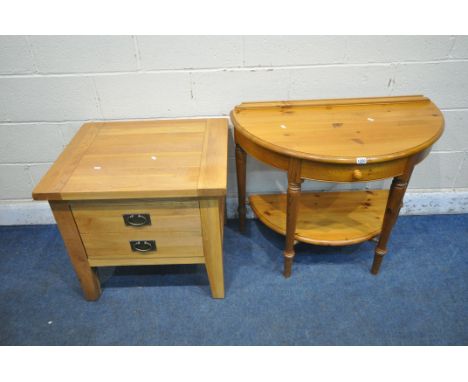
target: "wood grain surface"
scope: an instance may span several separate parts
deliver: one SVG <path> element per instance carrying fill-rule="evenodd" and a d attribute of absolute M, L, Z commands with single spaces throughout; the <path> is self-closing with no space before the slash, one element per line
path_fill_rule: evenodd
<path fill-rule="evenodd" d="M 192 200 L 182 201 L 176 200 L 172 201 L 164 200 L 162 201 L 131 201 L 123 202 L 119 201 L 103 202 L 71 202 L 71 208 L 80 233 L 90 233 L 103 232 L 107 233 L 130 232 L 167 232 L 180 231 L 201 232 L 199 204 L 197 200 Z M 150 214 L 151 224 L 138 227 L 124 225 L 123 214 Z"/>
<path fill-rule="evenodd" d="M 33 198 L 37 200 L 88 200 L 103 199 L 222 196 L 226 191 L 227 155 L 227 119 L 192 119 L 188 120 L 167 120 L 90 123 L 83 125 L 63 153 L 33 191 Z"/>
<path fill-rule="evenodd" d="M 236 128 L 236 133 L 269 150 L 277 153 L 304 159 L 330 163 L 356 163 L 357 158 L 365 158 L 367 163 L 382 162 L 410 156 L 432 145 L 443 132 L 444 120 L 441 112 L 428 98 L 421 96 L 344 99 L 331 100 L 243 103 L 236 107 L 230 115 Z"/>
<path fill-rule="evenodd" d="M 313 193 L 303 192 L 300 196 L 294 238 L 299 241 L 314 244 L 331 246 L 352 244 L 365 241 L 379 234 L 381 229 L 388 195 L 388 190 L 376 190 L 374 191 L 357 191 Z M 270 194 L 268 195 L 251 195 L 250 200 L 251 207 L 260 220 L 269 227 L 280 234 L 286 235 L 286 210 L 287 201 L 286 194 Z"/>

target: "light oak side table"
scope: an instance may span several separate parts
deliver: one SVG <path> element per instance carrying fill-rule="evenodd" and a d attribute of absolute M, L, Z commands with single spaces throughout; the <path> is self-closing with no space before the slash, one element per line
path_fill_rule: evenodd
<path fill-rule="evenodd" d="M 403 198 L 414 167 L 428 155 L 432 146 L 442 134 L 444 126 L 443 116 L 439 109 L 425 96 L 405 96 L 397 97 L 241 103 L 230 114 L 235 128 L 236 158 L 240 228 L 244 231 L 246 211 L 246 153 L 267 164 L 287 172 L 288 182 L 287 194 L 251 195 L 249 199 L 252 210 L 263 223 L 278 233 L 285 235 L 284 266 L 284 276 L 289 278 L 295 253 L 294 244 L 298 241 L 319 245 L 338 246 L 362 242 L 379 236 L 371 272 L 377 274 L 384 256 L 387 252 L 387 244 L 401 207 Z M 301 193 L 301 183 L 306 179 L 328 182 L 359 182 L 380 180 L 386 178 L 394 178 L 389 190 L 370 190 L 339 192 L 315 192 Z"/>
<path fill-rule="evenodd" d="M 48 200 L 86 299 L 95 300 L 99 298 L 101 290 L 96 268 L 104 266 L 154 265 L 165 264 L 205 264 L 213 298 L 224 298 L 224 288 L 222 250 L 227 173 L 227 119 L 195 119 L 191 120 L 173 120 L 88 123 L 83 126 L 33 191 L 33 199 Z"/>

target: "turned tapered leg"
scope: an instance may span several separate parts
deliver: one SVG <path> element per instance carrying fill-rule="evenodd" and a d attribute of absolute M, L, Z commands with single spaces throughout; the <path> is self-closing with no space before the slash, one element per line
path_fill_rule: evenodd
<path fill-rule="evenodd" d="M 375 251 L 374 259 L 371 271 L 372 274 L 377 275 L 379 271 L 383 258 L 387 252 L 387 244 L 393 227 L 398 217 L 411 174 L 411 170 L 408 173 L 393 179 L 389 194 L 381 233 Z"/>
<path fill-rule="evenodd" d="M 240 145 L 236 144 L 235 154 L 236 156 L 236 171 L 237 175 L 238 197 L 238 205 L 239 227 L 241 232 L 245 232 L 246 208 L 246 153 Z"/>
<path fill-rule="evenodd" d="M 85 249 L 81 240 L 80 235 L 68 203 L 60 201 L 51 201 L 50 204 L 53 214 L 66 247 L 70 259 L 80 283 L 86 300 L 96 300 L 100 297 L 101 291 L 99 279 L 95 270 L 89 265 Z"/>
<path fill-rule="evenodd" d="M 289 164 L 288 173 L 287 208 L 286 215 L 286 232 L 284 256 L 284 277 L 291 277 L 292 265 L 295 253 L 294 249 L 296 225 L 301 190 L 300 167 L 300 161 L 295 159 L 291 159 Z"/>

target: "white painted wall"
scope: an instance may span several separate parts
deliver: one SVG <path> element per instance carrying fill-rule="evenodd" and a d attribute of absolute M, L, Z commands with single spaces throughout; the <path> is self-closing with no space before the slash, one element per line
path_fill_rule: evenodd
<path fill-rule="evenodd" d="M 410 183 L 410 192 L 434 192 L 440 200 L 441 192 L 452 193 L 451 201 L 468 189 L 468 37 L 456 36 L 176 36 L 2 36 L 0 40 L 0 216 L 0 223 L 44 222 L 44 216 L 35 215 L 36 202 L 30 203 L 31 190 L 84 121 L 95 120 L 206 116 L 227 116 L 234 105 L 243 101 L 423 94 L 431 98 L 442 110 L 446 119 L 446 132 L 427 159 L 417 167 Z M 249 158 L 248 171 L 248 192 L 271 192 L 286 189 L 285 175 Z M 229 196 L 235 197 L 235 168 L 231 140 L 230 147 Z M 344 187 L 325 183 L 307 182 L 304 189 L 335 189 Z M 383 182 L 377 182 L 367 187 L 381 187 Z M 27 208 L 25 213 L 18 212 L 22 208 Z M 46 211 L 42 205 L 37 211 Z"/>

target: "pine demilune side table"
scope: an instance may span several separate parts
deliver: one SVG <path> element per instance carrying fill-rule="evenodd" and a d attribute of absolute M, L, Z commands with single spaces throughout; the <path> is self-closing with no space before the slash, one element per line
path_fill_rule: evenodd
<path fill-rule="evenodd" d="M 213 298 L 224 298 L 222 247 L 227 173 L 227 119 L 194 119 L 190 120 L 173 120 L 88 123 L 83 126 L 33 191 L 33 199 L 48 200 L 86 299 L 95 300 L 99 298 L 101 290 L 96 268 L 103 266 L 154 265 L 165 264 L 205 264 Z"/>
<path fill-rule="evenodd" d="M 359 243 L 379 236 L 371 272 L 377 274 L 384 256 L 387 252 L 387 244 L 401 207 L 403 198 L 414 167 L 428 155 L 432 146 L 443 133 L 444 121 L 441 111 L 425 96 L 403 96 L 397 97 L 241 103 L 230 114 L 235 128 L 236 158 L 240 228 L 244 231 L 246 212 L 246 153 L 267 164 L 287 172 L 288 183 L 287 194 L 250 195 L 250 207 L 261 221 L 276 232 L 285 235 L 284 266 L 284 276 L 289 278 L 295 253 L 294 244 L 298 241 L 319 245 L 336 246 Z M 358 182 L 379 180 L 393 177 L 390 190 L 371 190 L 336 192 L 301 192 L 301 183 L 306 179 L 329 182 Z"/>

